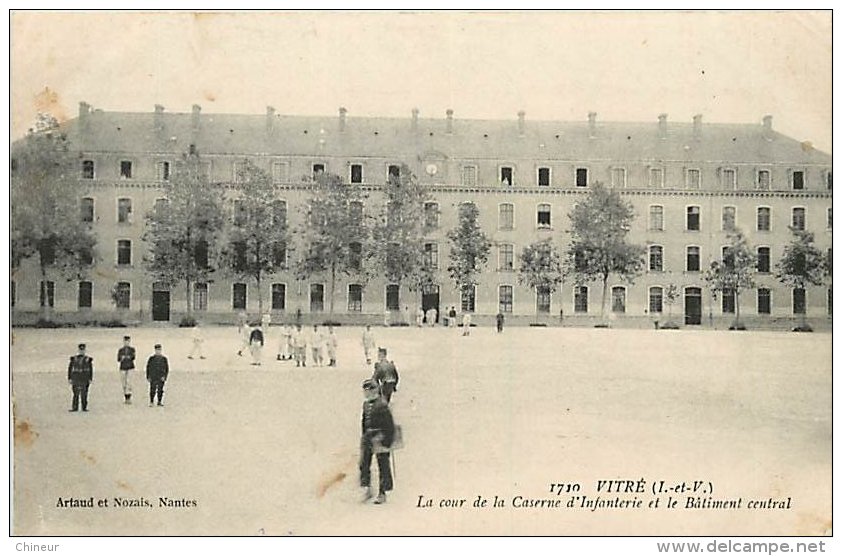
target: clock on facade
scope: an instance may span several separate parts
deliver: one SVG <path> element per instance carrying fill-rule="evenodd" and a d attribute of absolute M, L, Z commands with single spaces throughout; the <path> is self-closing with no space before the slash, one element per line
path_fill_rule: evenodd
<path fill-rule="evenodd" d="M 426 165 L 426 173 L 431 176 L 435 175 L 437 172 L 437 167 L 435 164 L 431 163 Z"/>

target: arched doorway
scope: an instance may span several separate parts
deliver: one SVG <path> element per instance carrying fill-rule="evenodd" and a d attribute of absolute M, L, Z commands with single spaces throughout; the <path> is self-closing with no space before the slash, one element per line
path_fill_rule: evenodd
<path fill-rule="evenodd" d="M 686 287 L 684 291 L 685 319 L 685 325 L 701 325 L 702 319 L 702 292 L 700 287 Z"/>
<path fill-rule="evenodd" d="M 161 282 L 154 282 L 152 288 L 152 317 L 153 321 L 170 321 L 170 291 L 168 286 Z"/>

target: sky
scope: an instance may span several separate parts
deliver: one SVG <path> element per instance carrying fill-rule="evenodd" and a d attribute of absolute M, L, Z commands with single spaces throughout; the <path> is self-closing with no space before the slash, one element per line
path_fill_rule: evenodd
<path fill-rule="evenodd" d="M 107 111 L 152 111 L 156 103 L 173 112 L 189 112 L 195 103 L 206 113 L 265 113 L 267 105 L 286 115 L 335 115 L 341 105 L 348 109 L 348 116 L 409 117 L 416 106 L 423 117 L 442 118 L 449 107 L 457 118 L 514 118 L 524 109 L 527 119 L 584 121 L 591 110 L 603 121 L 656 121 L 659 113 L 668 113 L 670 121 L 690 122 L 695 113 L 712 123 L 759 123 L 765 114 L 773 115 L 774 129 L 830 153 L 832 146 L 832 26 L 830 11 L 630 12 L 376 12 L 79 12 L 14 12 L 11 19 L 11 62 L 12 138 L 20 137 L 33 124 L 37 111 L 49 111 L 61 119 L 76 117 L 80 100 Z"/>

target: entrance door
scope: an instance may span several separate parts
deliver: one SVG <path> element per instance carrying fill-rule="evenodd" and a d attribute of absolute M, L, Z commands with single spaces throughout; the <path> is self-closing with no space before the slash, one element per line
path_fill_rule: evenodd
<path fill-rule="evenodd" d="M 702 319 L 702 295 L 701 288 L 693 287 L 687 287 L 685 290 L 685 325 L 701 325 Z"/>
<path fill-rule="evenodd" d="M 153 321 L 170 321 L 170 293 L 168 290 L 158 289 L 153 289 L 152 310 L 152 315 Z"/>
<path fill-rule="evenodd" d="M 436 309 L 436 317 L 435 322 L 438 323 L 440 318 L 440 310 L 439 285 L 427 285 L 422 291 L 422 308 L 425 314 L 425 322 L 428 309 Z M 428 322 L 427 324 L 433 324 Z"/>

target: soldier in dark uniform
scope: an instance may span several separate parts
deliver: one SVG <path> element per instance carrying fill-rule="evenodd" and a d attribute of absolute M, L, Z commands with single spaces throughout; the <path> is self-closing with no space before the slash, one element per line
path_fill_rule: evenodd
<path fill-rule="evenodd" d="M 136 352 L 135 348 L 130 345 L 131 336 L 123 336 L 124 345 L 118 351 L 117 358 L 121 375 L 121 382 L 124 395 L 124 403 L 129 404 L 131 403 L 132 390 L 130 373 L 135 369 L 135 364 Z"/>
<path fill-rule="evenodd" d="M 396 391 L 399 378 L 398 372 L 393 362 L 386 359 L 387 354 L 387 350 L 382 347 L 378 349 L 378 360 L 375 364 L 372 379 L 376 381 L 382 393 L 383 398 L 387 404 L 390 403 L 392 394 Z"/>
<path fill-rule="evenodd" d="M 89 386 L 92 381 L 93 375 L 93 359 L 86 354 L 86 344 L 78 344 L 79 351 L 77 355 L 70 357 L 67 375 L 68 381 L 72 388 L 73 395 L 71 412 L 78 411 L 80 399 L 83 412 L 87 412 Z"/>
<path fill-rule="evenodd" d="M 163 406 L 162 400 L 164 384 L 167 379 L 169 371 L 168 360 L 162 353 L 162 346 L 159 344 L 154 345 L 155 353 L 149 357 L 146 368 L 146 376 L 150 385 L 149 406 L 152 406 L 157 394 L 157 406 Z"/>
<path fill-rule="evenodd" d="M 386 500 L 386 492 L 391 491 L 393 487 L 393 481 L 390 463 L 390 449 L 394 438 L 395 428 L 393 419 L 388 406 L 382 398 L 376 381 L 371 378 L 363 382 L 363 388 L 365 400 L 363 404 L 360 467 L 360 484 L 364 489 L 363 501 L 369 500 L 372 496 L 370 483 L 371 479 L 371 465 L 372 455 L 376 455 L 379 473 L 379 492 L 373 503 L 382 505 Z"/>

